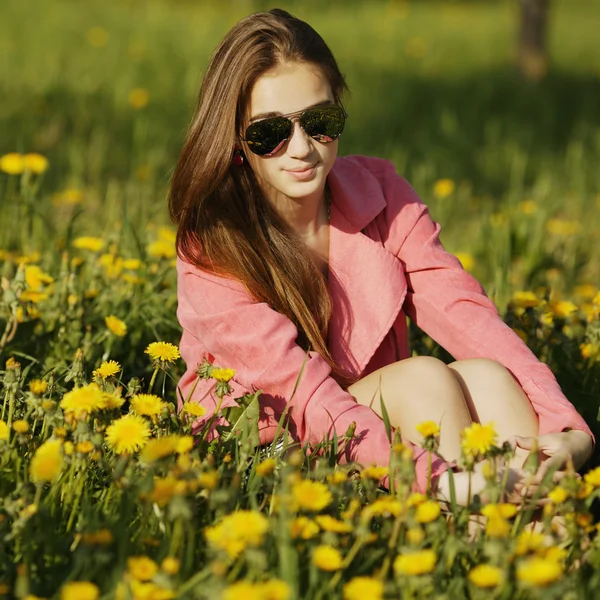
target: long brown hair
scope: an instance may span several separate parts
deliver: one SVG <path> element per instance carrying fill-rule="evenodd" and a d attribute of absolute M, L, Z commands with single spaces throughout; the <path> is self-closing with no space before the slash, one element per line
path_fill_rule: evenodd
<path fill-rule="evenodd" d="M 316 67 L 328 81 L 337 102 L 348 88 L 333 56 L 323 39 L 311 26 L 279 8 L 266 12 L 259 12 L 246 17 L 231 29 L 213 53 L 202 83 L 197 107 L 171 181 L 169 203 L 171 218 L 178 224 L 177 249 L 183 259 L 206 271 L 233 278 L 243 283 L 257 301 L 266 302 L 273 309 L 289 318 L 298 327 L 297 343 L 306 350 L 316 350 L 332 367 L 333 374 L 340 382 L 349 383 L 335 365 L 327 346 L 327 331 L 332 308 L 325 278 L 300 238 L 294 234 L 263 194 L 252 170 L 247 163 L 241 167 L 232 165 L 232 154 L 237 135 L 241 130 L 254 83 L 263 75 L 281 64 L 300 63 Z"/>

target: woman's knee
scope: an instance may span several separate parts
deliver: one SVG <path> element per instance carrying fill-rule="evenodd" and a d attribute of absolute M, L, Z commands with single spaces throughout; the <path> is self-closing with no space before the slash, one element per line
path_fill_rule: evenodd
<path fill-rule="evenodd" d="M 500 363 L 492 359 L 486 358 L 472 358 L 453 362 L 448 365 L 450 369 L 461 374 L 467 375 L 471 378 L 476 377 L 491 384 L 501 383 L 512 384 L 518 384 L 509 371 Z"/>
<path fill-rule="evenodd" d="M 498 362 L 488 358 L 474 358 L 454 362 L 447 366 L 454 373 L 463 390 L 464 396 L 474 419 L 483 423 L 493 421 L 497 424 L 500 436 L 504 438 L 517 434 L 522 435 L 537 435 L 538 427 L 538 420 L 532 405 L 524 391 L 508 369 Z"/>

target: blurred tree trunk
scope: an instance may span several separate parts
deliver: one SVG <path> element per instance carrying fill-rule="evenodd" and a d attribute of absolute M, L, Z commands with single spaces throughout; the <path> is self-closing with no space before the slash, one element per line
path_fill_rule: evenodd
<path fill-rule="evenodd" d="M 521 19 L 518 46 L 517 62 L 521 73 L 527 80 L 538 81 L 544 77 L 548 69 L 548 59 L 546 43 L 547 24 L 548 18 L 549 0 L 519 0 L 521 7 Z"/>

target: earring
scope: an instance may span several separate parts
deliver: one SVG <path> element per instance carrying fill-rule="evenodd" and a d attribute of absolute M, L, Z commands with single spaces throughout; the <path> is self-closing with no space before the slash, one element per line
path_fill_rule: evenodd
<path fill-rule="evenodd" d="M 244 162 L 244 158 L 242 150 L 240 146 L 236 143 L 234 146 L 234 154 L 232 160 L 233 164 L 237 166 L 241 166 Z"/>

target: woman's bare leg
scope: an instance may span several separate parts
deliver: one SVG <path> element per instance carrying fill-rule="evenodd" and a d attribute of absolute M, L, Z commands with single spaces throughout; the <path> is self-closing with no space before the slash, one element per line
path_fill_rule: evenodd
<path fill-rule="evenodd" d="M 423 441 L 416 430 L 417 424 L 430 419 L 441 426 L 440 445 L 440 454 L 448 461 L 456 460 L 460 454 L 460 432 L 473 422 L 461 387 L 453 372 L 441 361 L 432 357 L 421 356 L 405 359 L 382 368 L 365 377 L 348 388 L 349 393 L 360 403 L 371 407 L 378 415 L 382 416 L 380 398 L 383 398 L 392 426 L 399 428 L 404 438 L 418 445 Z"/>
<path fill-rule="evenodd" d="M 460 385 L 468 407 L 473 419 L 482 423 L 494 422 L 500 444 L 513 435 L 529 437 L 538 435 L 538 419 L 531 403 L 522 389 L 506 368 L 499 363 L 490 359 L 477 358 L 453 362 L 448 366 Z M 511 465 L 515 467 L 521 467 L 529 452 L 518 448 L 517 453 Z"/>

